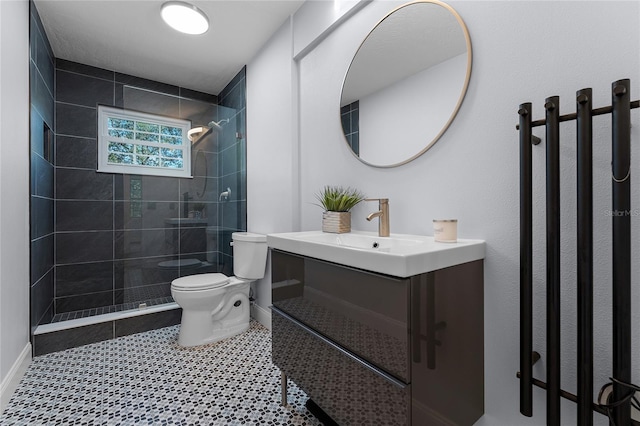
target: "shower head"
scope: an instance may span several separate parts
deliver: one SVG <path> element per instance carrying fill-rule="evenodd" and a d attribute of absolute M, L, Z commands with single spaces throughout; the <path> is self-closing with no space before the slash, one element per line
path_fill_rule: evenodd
<path fill-rule="evenodd" d="M 207 127 L 211 128 L 217 132 L 223 131 L 222 130 L 222 126 L 225 124 L 229 123 L 230 120 L 227 118 L 219 121 L 218 122 L 212 121 L 207 124 Z"/>
<path fill-rule="evenodd" d="M 200 138 L 211 132 L 211 128 L 207 126 L 199 126 L 188 130 L 187 134 L 188 138 L 191 142 L 195 144 Z"/>
<path fill-rule="evenodd" d="M 219 122 L 213 121 L 209 122 L 206 126 L 201 126 L 193 128 L 188 131 L 188 136 L 189 140 L 195 144 L 198 140 L 207 134 L 211 132 L 212 129 L 217 132 L 221 132 L 223 125 L 229 123 L 230 120 L 228 118 L 217 121 Z"/>

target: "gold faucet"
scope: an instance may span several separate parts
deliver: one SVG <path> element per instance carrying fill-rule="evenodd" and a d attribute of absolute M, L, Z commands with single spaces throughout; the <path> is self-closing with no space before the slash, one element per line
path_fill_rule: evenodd
<path fill-rule="evenodd" d="M 378 199 L 374 198 L 369 198 L 364 201 L 379 201 L 379 211 L 373 212 L 366 217 L 366 221 L 370 221 L 374 218 L 379 217 L 379 227 L 378 231 L 380 237 L 387 237 L 390 235 L 389 222 L 389 202 L 388 198 L 382 198 Z"/>

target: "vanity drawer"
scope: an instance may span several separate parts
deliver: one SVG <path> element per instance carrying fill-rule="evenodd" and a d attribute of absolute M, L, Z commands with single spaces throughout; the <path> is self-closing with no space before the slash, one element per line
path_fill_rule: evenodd
<path fill-rule="evenodd" d="M 319 406 L 334 420 L 342 426 L 357 425 L 390 425 L 397 426 L 410 424 L 411 403 L 410 386 L 400 381 L 362 360 L 284 313 L 277 308 L 272 309 L 272 357 L 274 364 L 298 385 Z"/>
<path fill-rule="evenodd" d="M 272 302 L 274 306 L 368 362 L 390 373 L 406 383 L 410 381 L 409 323 L 410 279 L 402 279 L 369 272 L 272 249 Z"/>

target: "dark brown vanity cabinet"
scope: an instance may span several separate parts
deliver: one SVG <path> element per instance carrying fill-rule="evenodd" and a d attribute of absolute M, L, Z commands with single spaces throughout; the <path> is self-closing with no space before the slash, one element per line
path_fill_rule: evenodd
<path fill-rule="evenodd" d="M 272 317 L 273 361 L 287 377 L 291 378 L 315 403 L 339 425 L 472 425 L 484 412 L 483 263 L 479 260 L 406 278 L 392 277 L 273 249 L 272 254 Z"/>

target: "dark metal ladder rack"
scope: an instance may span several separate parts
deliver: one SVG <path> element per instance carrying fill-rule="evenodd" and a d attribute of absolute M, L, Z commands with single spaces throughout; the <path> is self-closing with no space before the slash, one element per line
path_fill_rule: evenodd
<path fill-rule="evenodd" d="M 559 96 L 550 97 L 545 100 L 545 119 L 532 121 L 532 103 L 523 103 L 519 107 L 520 181 L 520 370 L 517 375 L 520 379 L 520 412 L 526 416 L 533 416 L 533 384 L 547 390 L 547 425 L 560 425 L 560 397 L 577 402 L 578 425 L 589 426 L 593 425 L 593 411 L 607 415 L 606 410 L 593 402 L 593 190 L 592 117 L 611 113 L 612 123 L 612 212 L 630 212 L 630 109 L 640 108 L 640 101 L 630 101 L 630 79 L 624 79 L 612 83 L 612 106 L 592 109 L 592 88 L 582 89 L 576 93 L 576 113 L 559 115 Z M 559 122 L 576 120 L 577 130 L 577 294 L 578 309 L 577 364 L 578 377 L 577 396 L 560 389 L 560 233 L 560 141 Z M 540 356 L 533 350 L 532 289 L 533 222 L 532 213 L 532 145 L 540 143 L 540 139 L 532 135 L 532 128 L 544 125 L 546 132 L 546 246 L 547 261 L 546 282 L 547 352 L 546 357 L 547 383 L 532 377 L 532 367 Z M 613 366 L 612 377 L 630 384 L 631 378 L 631 214 L 612 214 L 613 259 L 612 263 L 613 287 Z M 631 402 L 626 402 L 613 409 L 613 420 L 616 426 L 631 426 Z M 613 388 L 613 401 L 621 400 L 630 391 L 615 382 Z"/>

